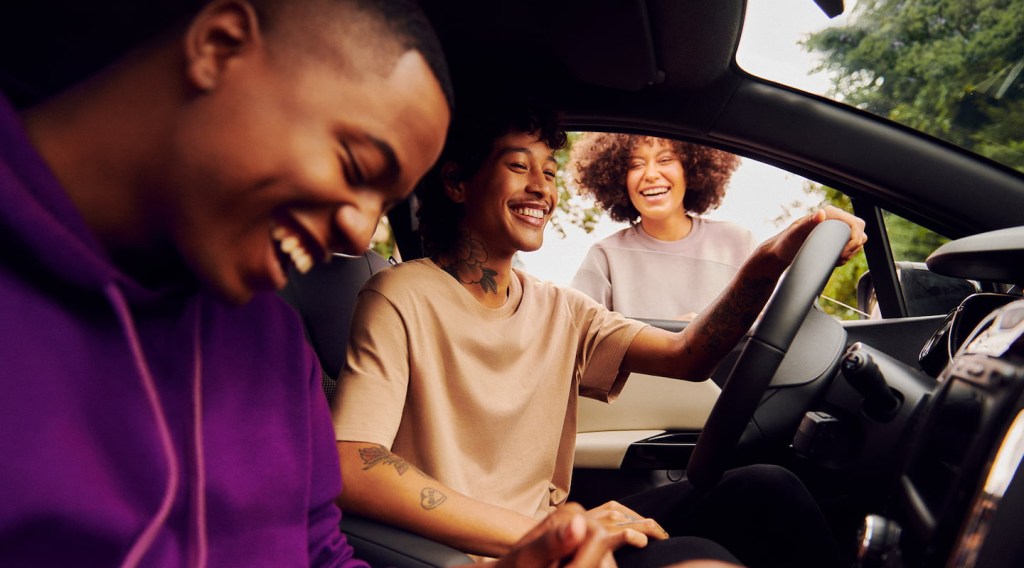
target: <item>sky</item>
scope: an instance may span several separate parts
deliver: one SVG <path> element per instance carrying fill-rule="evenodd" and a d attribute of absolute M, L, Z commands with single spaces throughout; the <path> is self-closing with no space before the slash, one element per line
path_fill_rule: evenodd
<path fill-rule="evenodd" d="M 828 90 L 830 83 L 827 76 L 810 74 L 818 62 L 797 44 L 809 33 L 831 25 L 842 25 L 845 21 L 845 15 L 831 20 L 810 0 L 749 0 L 745 28 L 737 56 L 738 62 L 743 69 L 753 74 L 781 82 L 812 92 L 823 94 Z M 707 215 L 711 218 L 733 221 L 750 229 L 757 240 L 761 241 L 778 232 L 793 219 L 805 213 L 818 204 L 819 198 L 807 195 L 805 178 L 744 158 L 733 176 L 721 208 Z M 597 241 L 626 226 L 609 220 L 605 217 L 591 234 L 567 223 L 565 239 L 549 227 L 546 233 L 544 245 L 538 251 L 520 254 L 519 259 L 528 272 L 541 278 L 563 284 L 568 284 L 590 246 Z M 846 0 L 848 14 L 853 4 L 852 0 Z"/>
<path fill-rule="evenodd" d="M 737 61 L 741 68 L 753 74 L 796 87 L 813 93 L 824 94 L 830 85 L 827 75 L 808 73 L 818 64 L 819 58 L 803 50 L 799 43 L 811 33 L 827 27 L 846 25 L 848 15 L 855 6 L 855 0 L 847 0 L 845 13 L 831 20 L 810 0 L 749 0 L 744 29 L 737 55 Z"/>

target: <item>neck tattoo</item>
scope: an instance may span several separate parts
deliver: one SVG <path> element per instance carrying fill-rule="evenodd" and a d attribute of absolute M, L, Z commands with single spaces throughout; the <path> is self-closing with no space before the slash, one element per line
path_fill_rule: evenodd
<path fill-rule="evenodd" d="M 452 251 L 446 254 L 435 257 L 435 263 L 459 282 L 465 285 L 479 285 L 484 292 L 497 294 L 496 271 L 483 265 L 488 260 L 488 254 L 482 242 L 469 236 L 464 236 Z"/>

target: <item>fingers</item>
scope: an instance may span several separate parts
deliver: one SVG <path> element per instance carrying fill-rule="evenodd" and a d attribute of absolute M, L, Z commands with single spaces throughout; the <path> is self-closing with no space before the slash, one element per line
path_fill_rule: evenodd
<path fill-rule="evenodd" d="M 614 543 L 602 527 L 593 521 L 586 522 L 582 525 L 586 528 L 586 532 L 571 558 L 564 566 L 572 568 L 615 568 L 616 564 L 612 553 L 615 549 Z M 585 520 L 584 516 L 578 515 L 575 519 Z"/>
<path fill-rule="evenodd" d="M 827 213 L 837 215 L 834 218 L 844 221 L 850 225 L 850 238 L 843 250 L 837 263 L 837 267 L 845 264 L 865 247 L 864 245 L 867 241 L 867 235 L 864 231 L 864 220 L 854 216 L 840 209 L 832 208 L 835 212 L 830 211 Z"/>
<path fill-rule="evenodd" d="M 496 567 L 503 568 L 538 566 L 552 566 L 581 546 L 587 535 L 587 521 L 579 512 L 568 516 L 560 515 L 556 512 L 528 532 L 510 552 L 496 563 Z"/>
<path fill-rule="evenodd" d="M 625 519 L 630 518 L 636 519 L 642 517 L 638 513 L 616 501 L 609 501 L 597 507 L 587 511 L 588 517 L 611 515 L 611 518 Z"/>
<path fill-rule="evenodd" d="M 660 540 L 668 539 L 669 535 L 654 519 L 646 518 L 615 501 L 611 501 L 586 512 L 589 519 L 599 522 L 608 532 L 612 534 L 618 545 L 628 544 L 632 546 L 643 547 L 647 545 L 648 537 Z"/>
<path fill-rule="evenodd" d="M 842 266 L 860 251 L 867 239 L 864 229 L 866 223 L 861 219 L 841 209 L 830 205 L 822 208 L 799 219 L 777 235 L 766 241 L 777 258 L 787 263 L 791 262 L 810 233 L 820 223 L 829 219 L 844 221 L 851 229 L 850 236 L 835 265 Z"/>
<path fill-rule="evenodd" d="M 615 564 L 611 553 L 615 548 L 615 541 L 609 538 L 607 533 L 599 523 L 585 517 L 583 508 L 573 503 L 562 507 L 554 512 L 525 535 L 509 554 L 497 561 L 494 565 L 498 567 L 532 568 L 539 566 L 571 566 L 579 568 L 614 568 Z"/>
<path fill-rule="evenodd" d="M 649 539 L 647 535 L 635 529 L 629 528 L 609 533 L 608 538 L 611 542 L 612 548 L 616 550 L 625 545 L 628 545 L 637 548 L 643 548 L 647 546 Z"/>
<path fill-rule="evenodd" d="M 670 537 L 655 519 L 645 518 L 625 521 L 615 524 L 613 528 L 625 532 L 634 532 L 645 536 L 642 544 L 636 544 L 632 541 L 629 542 L 635 546 L 645 546 L 647 542 L 647 537 L 653 538 L 657 540 L 664 540 Z"/>
<path fill-rule="evenodd" d="M 830 205 L 823 208 L 815 213 L 816 220 L 819 216 L 821 221 L 828 219 L 837 219 L 845 222 L 850 226 L 851 232 L 850 237 L 847 243 L 844 247 L 837 262 L 837 266 L 842 266 L 858 253 L 860 252 L 867 240 L 865 230 L 865 221 L 841 209 Z"/>

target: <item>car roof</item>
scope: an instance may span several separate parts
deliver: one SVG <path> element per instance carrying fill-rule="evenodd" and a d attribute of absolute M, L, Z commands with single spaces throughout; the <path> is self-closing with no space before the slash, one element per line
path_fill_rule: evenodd
<path fill-rule="evenodd" d="M 739 68 L 734 60 L 746 9 L 746 0 L 420 0 L 443 42 L 456 85 L 456 106 L 482 92 L 502 92 L 546 99 L 562 110 L 571 129 L 612 129 L 677 137 L 713 145 L 775 165 L 843 191 L 866 206 L 878 205 L 951 238 L 1019 225 L 1024 204 L 1024 174 L 934 138 L 842 104 L 753 77 Z M 60 87 L 95 70 L 96 62 L 138 40 L 141 19 L 160 19 L 160 10 L 145 3 L 117 0 L 83 4 L 66 0 L 5 3 L 0 36 L 0 84 L 17 103 Z M 118 19 L 105 18 L 98 7 L 123 15 Z"/>
<path fill-rule="evenodd" d="M 747 3 L 742 0 L 648 0 L 543 2 L 538 0 L 427 0 L 422 3 L 438 30 L 451 65 L 458 100 L 482 91 L 514 93 L 547 99 L 564 111 L 569 127 L 579 129 L 612 129 L 673 136 L 718 146 L 786 169 L 847 192 L 851 197 L 875 204 L 953 238 L 1021 224 L 1024 207 L 1024 175 L 955 146 L 837 102 L 755 78 L 741 70 L 734 61 Z"/>

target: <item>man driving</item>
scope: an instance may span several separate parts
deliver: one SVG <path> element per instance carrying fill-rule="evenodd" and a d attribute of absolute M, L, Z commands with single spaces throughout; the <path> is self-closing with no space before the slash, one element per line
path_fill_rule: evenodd
<path fill-rule="evenodd" d="M 352 327 L 348 357 L 332 407 L 344 479 L 352 490 L 341 496 L 343 506 L 482 556 L 502 555 L 530 526 L 567 499 L 575 440 L 577 395 L 613 401 L 631 371 L 702 381 L 751 326 L 811 229 L 826 219 L 841 219 L 852 228 L 840 262 L 857 253 L 865 240 L 862 221 L 834 207 L 816 211 L 760 245 L 719 299 L 681 333 L 670 333 L 609 311 L 581 293 L 538 280 L 511 266 L 515 252 L 537 250 L 557 201 L 555 151 L 567 142 L 555 116 L 538 106 L 494 105 L 457 117 L 438 165 L 420 186 L 420 229 L 430 258 L 404 263 L 375 275 L 360 292 Z M 728 472 L 713 492 L 702 494 L 685 481 L 598 507 L 587 513 L 616 537 L 620 565 L 663 565 L 690 558 L 734 559 L 720 545 L 750 566 L 827 566 L 838 561 L 833 540 L 817 507 L 795 476 L 777 467 L 752 466 Z"/>

